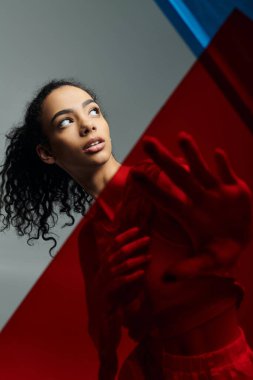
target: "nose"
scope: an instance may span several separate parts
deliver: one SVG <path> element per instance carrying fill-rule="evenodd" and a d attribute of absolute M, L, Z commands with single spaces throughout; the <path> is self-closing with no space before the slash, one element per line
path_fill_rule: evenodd
<path fill-rule="evenodd" d="M 91 132 L 93 132 L 97 130 L 97 127 L 96 126 L 92 124 L 82 123 L 80 129 L 80 134 L 81 136 L 85 136 L 89 134 Z"/>

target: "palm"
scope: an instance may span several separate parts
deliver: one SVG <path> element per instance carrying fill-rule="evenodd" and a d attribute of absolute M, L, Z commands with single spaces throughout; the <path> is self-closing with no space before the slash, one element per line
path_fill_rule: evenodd
<path fill-rule="evenodd" d="M 200 243 L 208 241 L 213 237 L 220 238 L 234 239 L 242 244 L 248 240 L 250 232 L 251 214 L 251 199 L 249 190 L 244 182 L 240 180 L 233 184 L 226 184 L 219 181 L 212 189 L 204 189 L 201 194 L 199 193 L 197 198 L 188 198 L 186 203 L 182 208 L 182 213 L 180 216 L 180 221 L 188 231 L 190 235 L 195 241 Z"/>
<path fill-rule="evenodd" d="M 156 184 L 143 173 L 135 172 L 134 176 L 141 182 L 143 187 L 156 205 L 163 212 L 175 218 L 189 235 L 197 252 L 215 250 L 213 257 L 216 262 L 230 264 L 236 260 L 242 248 L 251 238 L 252 194 L 247 184 L 234 173 L 224 152 L 216 149 L 215 156 L 217 174 L 213 174 L 208 167 L 192 137 L 182 133 L 179 143 L 188 164 L 183 164 L 161 145 L 157 140 L 150 138 L 145 138 L 145 149 L 162 171 Z M 210 255 L 196 260 L 195 271 L 205 266 L 212 267 Z M 186 263 L 185 268 L 190 271 L 190 263 Z"/>

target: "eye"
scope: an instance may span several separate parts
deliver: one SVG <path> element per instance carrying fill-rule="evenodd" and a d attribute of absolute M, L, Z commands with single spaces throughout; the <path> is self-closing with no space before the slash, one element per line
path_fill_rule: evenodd
<path fill-rule="evenodd" d="M 72 122 L 73 122 L 73 120 L 69 118 L 66 118 L 62 120 L 58 125 L 58 127 L 62 128 L 63 126 L 63 128 L 67 126 Z"/>
<path fill-rule="evenodd" d="M 97 107 L 93 107 L 89 112 L 90 115 L 95 116 L 99 115 L 100 113 L 100 109 Z"/>

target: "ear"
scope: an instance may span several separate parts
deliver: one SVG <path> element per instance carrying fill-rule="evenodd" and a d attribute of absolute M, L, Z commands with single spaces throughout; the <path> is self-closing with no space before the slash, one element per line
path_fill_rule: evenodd
<path fill-rule="evenodd" d="M 43 162 L 47 164 L 53 164 L 55 163 L 55 159 L 51 152 L 49 148 L 45 147 L 45 145 L 40 144 L 36 146 L 36 151 L 38 155 Z"/>

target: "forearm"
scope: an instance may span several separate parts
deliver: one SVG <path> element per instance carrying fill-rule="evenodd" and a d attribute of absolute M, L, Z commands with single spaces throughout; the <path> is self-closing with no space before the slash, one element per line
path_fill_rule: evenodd
<path fill-rule="evenodd" d="M 108 314 L 104 313 L 100 313 L 99 315 L 95 316 L 95 319 L 89 321 L 89 332 L 97 350 L 99 361 L 99 371 L 98 380 L 114 380 L 116 375 L 118 366 L 117 349 L 121 336 L 121 331 L 120 322 L 118 317 L 116 313 L 112 313 Z"/>
<path fill-rule="evenodd" d="M 117 373 L 118 367 L 118 361 L 116 352 L 115 350 L 115 355 L 114 355 L 109 358 L 108 357 L 102 358 L 100 356 L 100 364 L 98 376 L 98 380 L 114 380 Z"/>
<path fill-rule="evenodd" d="M 104 309 L 100 299 L 95 296 L 96 292 L 92 291 L 89 295 L 88 314 L 88 332 L 96 348 L 99 360 L 99 367 L 98 380 L 114 380 L 117 372 L 118 363 L 117 354 L 117 347 L 120 340 L 121 334 L 120 321 L 117 312 L 104 307 Z M 92 296 L 92 302 L 89 300 Z"/>

